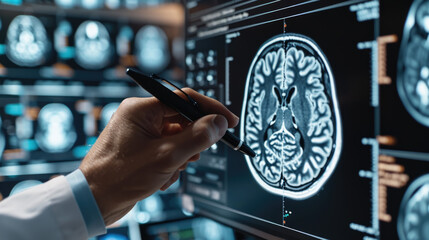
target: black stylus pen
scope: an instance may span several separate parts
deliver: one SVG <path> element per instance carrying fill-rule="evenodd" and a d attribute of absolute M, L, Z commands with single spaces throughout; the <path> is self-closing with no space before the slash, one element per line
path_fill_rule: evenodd
<path fill-rule="evenodd" d="M 155 97 L 168 106 L 173 109 L 186 118 L 190 121 L 194 121 L 206 115 L 197 110 L 199 109 L 190 102 L 188 102 L 177 95 L 172 91 L 166 87 L 162 85 L 157 76 L 147 76 L 132 68 L 128 68 L 126 72 L 136 83 Z M 228 131 L 224 135 L 221 140 L 222 141 L 232 148 L 252 157 L 256 155 L 254 151 L 246 144 L 240 139 Z M 185 95 L 190 98 L 186 93 Z M 196 104 L 195 100 L 193 103 Z M 167 81 L 167 83 L 172 84 Z"/>

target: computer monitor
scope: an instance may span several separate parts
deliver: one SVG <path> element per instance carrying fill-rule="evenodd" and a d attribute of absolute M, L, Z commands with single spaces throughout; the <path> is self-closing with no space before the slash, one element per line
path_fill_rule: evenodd
<path fill-rule="evenodd" d="M 204 1 L 188 0 L 186 4 L 186 83 L 207 95 L 218 99 L 240 118 L 240 124 L 231 130 L 248 144 L 258 155 L 252 159 L 218 142 L 202 154 L 200 161 L 190 164 L 184 175 L 183 207 L 189 211 L 206 216 L 264 238 L 275 239 L 428 239 L 428 213 L 417 206 L 427 206 L 427 179 L 429 152 L 427 145 L 429 97 L 427 58 L 428 14 L 428 1 L 329 1 Z"/>
<path fill-rule="evenodd" d="M 402 240 L 415 239 L 429 239 L 429 213 L 427 209 L 429 205 L 429 150 L 426 139 L 429 134 L 429 111 L 427 99 L 429 95 L 427 90 L 429 86 L 428 75 L 428 49 L 427 41 L 429 30 L 429 0 L 402 1 L 395 4 L 390 1 L 384 0 L 380 2 L 380 35 L 378 39 L 379 56 L 380 118 L 381 119 L 379 141 L 380 146 L 379 169 L 379 214 L 381 235 L 382 239 L 398 239 Z"/>
<path fill-rule="evenodd" d="M 122 100 L 127 97 L 136 96 L 150 96 L 138 88 L 125 74 L 126 67 L 133 66 L 147 73 L 157 73 L 173 80 L 183 79 L 180 69 L 183 55 L 176 42 L 183 42 L 181 15 L 183 11 L 179 4 L 171 4 L 163 6 L 148 6 L 166 1 L 112 1 L 20 1 L 11 1 L 0 2 L 0 176 L 11 176 L 66 173 L 74 170 L 93 144 Z M 171 13 L 164 19 L 160 18 L 166 12 Z"/>

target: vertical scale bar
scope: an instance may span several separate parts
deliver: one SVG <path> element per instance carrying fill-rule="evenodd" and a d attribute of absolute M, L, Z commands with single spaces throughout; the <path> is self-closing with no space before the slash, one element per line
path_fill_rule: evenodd
<path fill-rule="evenodd" d="M 285 188 L 285 184 L 283 178 L 281 181 L 281 186 L 283 186 L 282 206 L 282 223 L 285 227 L 286 223 L 286 216 L 287 218 L 285 207 L 285 193 L 284 195 Z M 285 78 L 285 64 L 282 64 L 282 74 L 283 82 L 285 81 L 284 76 Z M 283 34 L 287 33 L 286 32 L 286 28 L 287 24 L 286 23 L 286 19 L 283 19 Z M 282 44 L 282 46 L 286 54 L 286 44 L 284 40 Z M 283 162 L 284 162 L 282 158 L 281 165 L 281 170 L 282 174 L 284 172 L 283 169 L 284 167 Z M 282 151 L 281 156 L 284 156 L 284 146 L 281 147 Z M 282 143 L 283 145 L 283 142 Z"/>
<path fill-rule="evenodd" d="M 231 106 L 230 93 L 230 78 L 229 73 L 230 75 L 229 68 L 229 63 L 235 59 L 232 57 L 226 57 L 225 62 L 225 105 L 229 106 L 230 104 Z"/>
<path fill-rule="evenodd" d="M 371 83 L 371 106 L 374 107 L 378 107 L 379 105 L 379 92 L 378 75 L 379 71 L 378 66 L 378 43 L 376 39 L 372 44 L 371 60 L 372 64 Z"/>
<path fill-rule="evenodd" d="M 371 225 L 372 234 L 378 237 L 379 235 L 379 220 L 378 211 L 379 207 L 378 202 L 379 198 L 378 194 L 379 190 L 378 171 L 379 153 L 379 144 L 376 138 L 362 138 L 362 144 L 364 145 L 371 146 L 371 152 L 372 164 L 371 169 L 372 173 L 371 188 Z"/>
<path fill-rule="evenodd" d="M 376 139 L 372 139 L 372 169 L 373 173 L 372 182 L 372 226 L 377 237 L 378 235 L 379 237 L 379 218 L 378 214 L 379 204 L 379 185 L 378 172 L 379 150 L 379 144 L 377 140 Z"/>

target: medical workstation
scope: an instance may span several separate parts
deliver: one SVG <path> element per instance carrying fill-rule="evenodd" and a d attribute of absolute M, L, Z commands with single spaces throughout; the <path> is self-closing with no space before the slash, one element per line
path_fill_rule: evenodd
<path fill-rule="evenodd" d="M 66 175 L 77 168 L 122 101 L 129 97 L 152 97 L 150 93 L 137 85 L 127 74 L 128 68 L 166 80 L 180 88 L 189 87 L 201 94 L 219 101 L 240 118 L 238 125 L 227 131 L 242 140 L 236 148 L 247 147 L 255 156 L 236 151 L 221 140 L 202 152 L 198 161 L 190 162 L 177 181 L 165 191 L 160 191 L 138 202 L 128 214 L 108 228 L 106 234 L 92 238 L 103 240 L 191 240 L 323 239 L 400 240 L 428 240 L 429 234 L 429 0 L 182 0 L 0 0 L 0 200 L 47 181 L 58 175 Z"/>

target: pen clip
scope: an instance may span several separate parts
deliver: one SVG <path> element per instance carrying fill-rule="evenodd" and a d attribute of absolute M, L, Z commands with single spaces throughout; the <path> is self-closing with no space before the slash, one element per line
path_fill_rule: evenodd
<path fill-rule="evenodd" d="M 153 74 L 152 73 L 151 78 L 162 81 L 173 87 L 181 92 L 187 97 L 189 101 L 192 105 L 194 107 L 197 109 L 198 109 L 198 103 L 190 96 L 178 87 L 169 81 L 163 78 L 162 78 L 155 74 Z"/>

